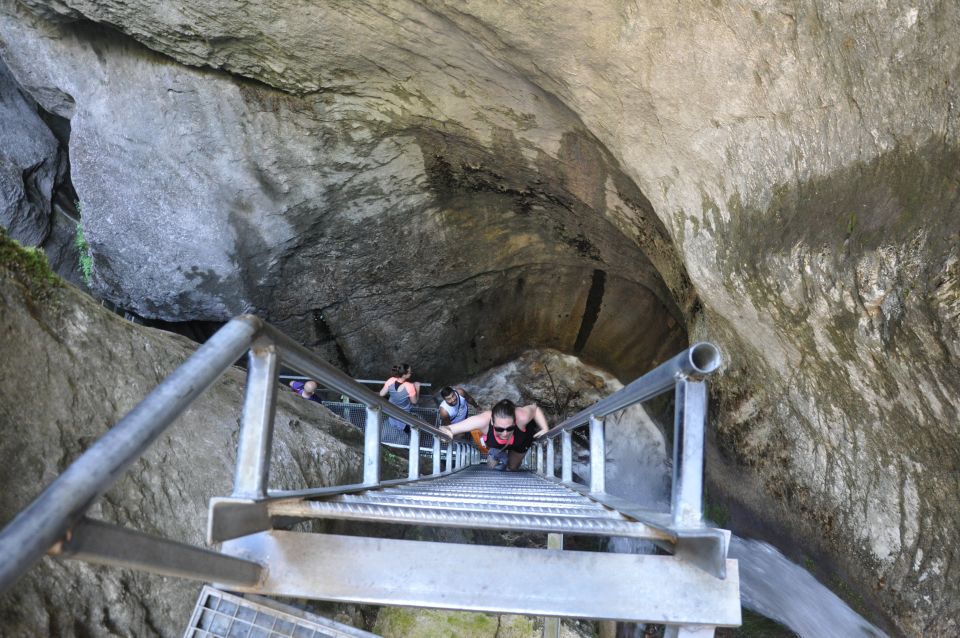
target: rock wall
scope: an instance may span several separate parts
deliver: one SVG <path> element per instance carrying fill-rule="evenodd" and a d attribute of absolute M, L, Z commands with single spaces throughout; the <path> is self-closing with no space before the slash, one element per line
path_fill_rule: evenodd
<path fill-rule="evenodd" d="M 18 4 L 6 2 L 1 13 L 3 55 L 23 85 L 48 110 L 71 119 L 72 178 L 85 210 L 84 227 L 94 260 L 94 289 L 111 300 L 148 318 L 222 320 L 243 311 L 256 311 L 359 375 L 383 375 L 396 360 L 421 358 L 438 374 L 474 372 L 536 345 L 575 351 L 626 374 L 637 373 L 665 348 L 676 348 L 685 338 L 674 289 L 682 296 L 687 286 L 662 227 L 644 197 L 609 154 L 569 110 L 523 80 L 497 69 L 490 60 L 464 58 L 470 73 L 497 83 L 480 95 L 451 86 L 450 103 L 432 104 L 419 88 L 389 74 L 387 94 L 371 89 L 318 92 L 289 82 L 268 86 L 254 73 L 247 79 L 182 66 L 104 28 L 85 23 L 60 24 L 36 17 Z M 619 307 L 657 320 L 640 335 L 620 318 Z M 407 53 L 389 63 L 397 75 L 409 76 Z M 316 51 L 309 56 L 329 65 L 328 53 Z M 297 36 L 315 41 L 313 27 Z M 488 100 L 510 103 L 491 111 Z"/>
<path fill-rule="evenodd" d="M 0 225 L 15 239 L 28 246 L 42 246 L 47 253 L 52 266 L 62 277 L 80 286 L 82 282 L 78 267 L 79 255 L 74 241 L 76 226 L 62 210 L 66 205 L 76 214 L 73 201 L 63 201 L 63 196 L 73 190 L 69 185 L 69 164 L 65 144 L 69 129 L 62 140 L 43 116 L 48 116 L 27 93 L 20 88 L 4 63 L 0 59 Z"/>
<path fill-rule="evenodd" d="M 0 52 L 22 87 L 47 110 L 71 118 L 74 179 L 89 216 L 98 291 L 154 317 L 215 319 L 253 308 L 356 373 L 378 372 L 395 359 L 410 359 L 439 377 L 461 378 L 529 347 L 553 347 L 603 365 L 626 380 L 679 348 L 687 333 L 718 341 L 731 363 L 715 393 L 719 416 L 709 464 L 713 493 L 742 513 L 741 524 L 784 531 L 910 635 L 951 635 L 960 613 L 952 547 L 960 540 L 957 332 L 960 327 L 958 101 L 960 7 L 950 0 L 867 2 L 542 2 L 261 3 L 241 8 L 226 0 L 178 1 L 1 0 Z"/>
<path fill-rule="evenodd" d="M 19 250 L 0 232 L 0 460 L 0 527 L 8 521 L 196 348 L 187 339 L 132 324 L 104 310 L 79 291 L 55 278 L 35 254 Z M 243 374 L 232 369 L 192 406 L 90 510 L 89 515 L 134 529 L 203 547 L 209 498 L 230 495 L 243 394 Z M 0 600 L 4 636 L 179 636 L 188 621 L 200 585 L 196 582 L 45 558 Z M 284 393 L 279 399 L 270 487 L 291 489 L 358 482 L 362 466 L 362 441 L 359 432 L 323 408 Z"/>

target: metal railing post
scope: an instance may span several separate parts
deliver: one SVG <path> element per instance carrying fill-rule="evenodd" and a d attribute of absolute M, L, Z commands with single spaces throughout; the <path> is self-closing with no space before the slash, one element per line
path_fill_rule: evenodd
<path fill-rule="evenodd" d="M 702 524 L 703 514 L 703 488 L 704 436 L 707 394 L 705 382 L 681 378 L 676 381 L 672 501 L 672 515 L 674 524 L 678 526 L 698 526 Z"/>
<path fill-rule="evenodd" d="M 452 439 L 447 445 L 446 458 L 446 471 L 448 472 L 454 470 L 454 451 L 455 443 Z"/>
<path fill-rule="evenodd" d="M 369 486 L 378 485 L 380 481 L 380 445 L 382 412 L 378 406 L 366 406 L 366 420 L 364 430 L 364 455 L 363 484 Z"/>
<path fill-rule="evenodd" d="M 542 634 L 543 638 L 560 638 L 561 618 L 555 617 L 544 617 L 543 622 L 543 630 Z M 563 550 L 563 534 L 553 533 L 548 533 L 547 538 L 547 550 Z"/>
<path fill-rule="evenodd" d="M 603 420 L 591 415 L 589 419 L 590 453 L 590 465 L 591 469 L 590 480 L 590 491 L 594 493 L 601 493 L 605 492 L 605 455 L 604 424 Z"/>
<path fill-rule="evenodd" d="M 260 341 L 251 347 L 248 358 L 248 372 L 236 466 L 233 496 L 240 498 L 265 498 L 267 494 L 277 388 L 277 378 L 279 359 L 276 347 L 271 343 Z"/>
<path fill-rule="evenodd" d="M 544 446 L 541 444 L 536 444 L 536 470 L 538 474 L 544 474 Z"/>
<path fill-rule="evenodd" d="M 546 475 L 549 477 L 555 477 L 555 448 L 554 441 L 551 439 L 546 442 L 547 447 L 546 450 Z"/>
<path fill-rule="evenodd" d="M 435 475 L 439 474 L 441 470 L 441 441 L 438 435 L 433 435 L 432 458 L 432 474 Z"/>
<path fill-rule="evenodd" d="M 561 436 L 561 443 L 562 469 L 561 480 L 566 483 L 573 483 L 572 472 L 572 431 L 564 431 Z"/>
<path fill-rule="evenodd" d="M 419 437 L 420 433 L 418 428 L 410 428 L 410 437 L 408 459 L 408 479 L 415 479 L 419 477 Z"/>

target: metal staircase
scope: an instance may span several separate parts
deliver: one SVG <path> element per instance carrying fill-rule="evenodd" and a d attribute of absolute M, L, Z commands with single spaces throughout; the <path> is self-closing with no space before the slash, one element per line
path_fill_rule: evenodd
<path fill-rule="evenodd" d="M 481 465 L 477 448 L 451 439 L 436 428 L 390 404 L 253 316 L 233 319 L 61 475 L 0 534 L 0 590 L 7 590 L 44 553 L 208 581 L 230 591 L 301 598 L 547 616 L 545 634 L 557 635 L 557 616 L 666 623 L 669 636 L 712 636 L 714 627 L 740 624 L 739 584 L 736 561 L 727 559 L 728 532 L 704 526 L 702 504 L 703 438 L 706 402 L 705 377 L 719 367 L 719 353 L 711 344 L 698 344 L 617 392 L 552 428 L 528 456 L 524 472 L 499 472 Z M 83 517 L 86 510 L 183 410 L 249 348 L 248 375 L 233 494 L 211 500 L 207 541 L 220 551 L 192 547 Z M 273 421 L 280 362 L 363 404 L 364 464 L 362 484 L 287 492 L 268 490 Z M 673 496 L 670 512 L 652 511 L 606 493 L 604 478 L 604 417 L 670 390 L 676 391 Z M 293 525 L 311 518 L 548 534 L 547 549 L 291 532 Z M 383 481 L 380 474 L 381 421 L 385 413 L 411 426 L 407 479 Z M 562 550 L 564 535 L 645 538 L 662 548 L 666 554 L 626 554 Z M 575 483 L 572 471 L 572 430 L 589 427 L 590 485 Z M 421 432 L 429 433 L 431 474 L 421 478 Z"/>

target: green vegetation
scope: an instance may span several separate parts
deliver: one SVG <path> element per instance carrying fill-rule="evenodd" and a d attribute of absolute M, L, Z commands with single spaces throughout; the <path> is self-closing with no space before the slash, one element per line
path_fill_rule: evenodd
<path fill-rule="evenodd" d="M 89 247 L 84 235 L 82 223 L 78 223 L 76 229 L 76 234 L 74 240 L 74 244 L 79 252 L 79 266 L 84 284 L 89 286 L 91 282 L 93 262 L 89 252 Z M 81 212 L 81 207 L 80 202 L 76 202 L 77 210 Z"/>
<path fill-rule="evenodd" d="M 857 224 L 857 216 L 855 211 L 850 213 L 846 233 L 847 237 L 853 234 Z"/>
<path fill-rule="evenodd" d="M 716 634 L 717 638 L 797 638 L 795 633 L 775 621 L 750 611 L 742 609 L 742 625 L 738 628 L 729 629 L 721 628 L 717 629 Z"/>
<path fill-rule="evenodd" d="M 0 268 L 10 273 L 18 280 L 30 289 L 35 297 L 45 297 L 48 292 L 55 288 L 62 287 L 63 282 L 50 268 L 46 255 L 42 249 L 22 246 L 19 242 L 10 238 L 5 229 L 0 228 Z"/>
<path fill-rule="evenodd" d="M 373 631 L 387 638 L 434 638 L 444 636 L 463 638 L 482 638 L 495 635 L 505 638 L 523 638 L 536 635 L 535 625 L 531 619 L 521 616 L 504 615 L 500 616 L 477 613 L 434 610 L 384 607 L 379 611 Z"/>
<path fill-rule="evenodd" d="M 726 528 L 729 521 L 729 513 L 727 509 L 724 505 L 707 501 L 705 504 L 705 517 L 714 522 L 719 528 Z"/>

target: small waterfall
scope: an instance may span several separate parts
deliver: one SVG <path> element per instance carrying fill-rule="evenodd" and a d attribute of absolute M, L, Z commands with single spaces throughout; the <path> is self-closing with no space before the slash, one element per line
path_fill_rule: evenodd
<path fill-rule="evenodd" d="M 748 609 L 781 623 L 803 638 L 854 638 L 887 636 L 883 632 L 862 618 L 831 591 L 800 566 L 791 562 L 771 545 L 760 541 L 742 539 L 732 536 L 729 556 L 739 561 L 742 605 Z M 609 492 L 649 507 L 669 510 L 670 459 L 661 433 L 640 406 L 633 406 L 608 422 L 607 439 L 606 487 Z M 610 544 L 612 550 L 627 553 L 654 553 L 653 543 L 615 537 Z M 622 626 L 620 635 L 642 636 L 643 625 Z M 588 479 L 589 467 L 584 454 L 575 465 L 578 474 Z"/>
<path fill-rule="evenodd" d="M 742 606 L 783 624 L 803 638 L 850 638 L 887 636 L 886 634 L 862 618 L 830 590 L 821 584 L 805 569 L 789 560 L 774 547 L 761 541 L 742 539 L 735 536 L 731 538 L 729 556 L 739 561 Z"/>

